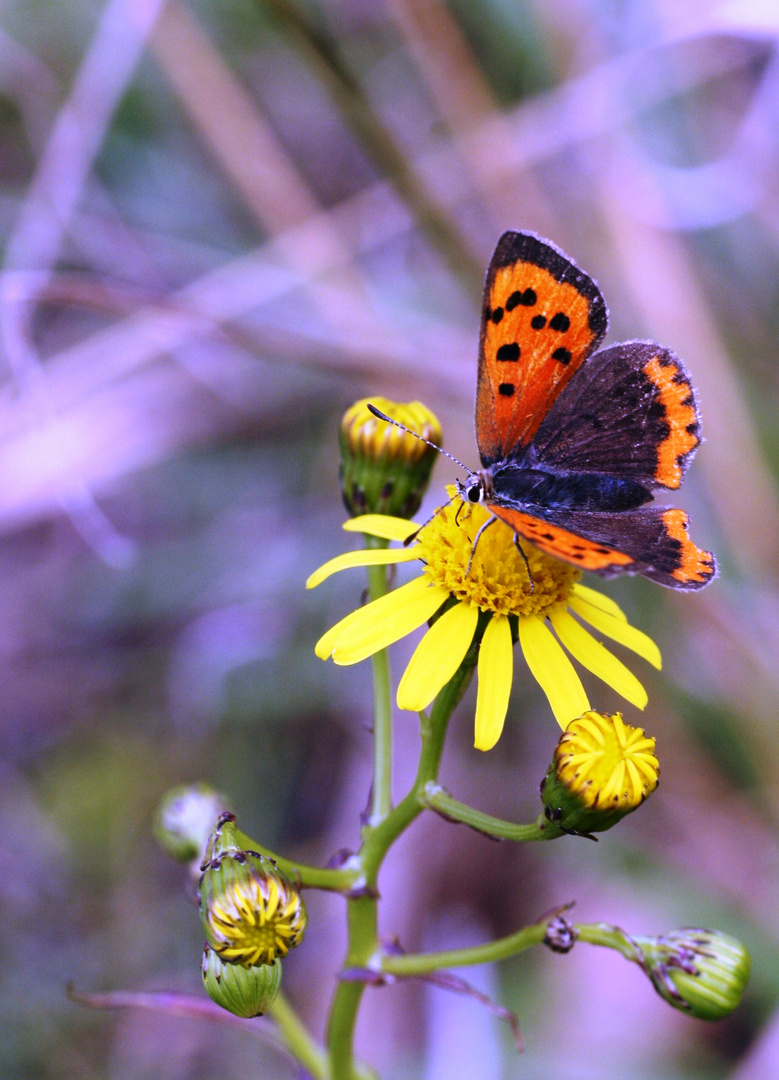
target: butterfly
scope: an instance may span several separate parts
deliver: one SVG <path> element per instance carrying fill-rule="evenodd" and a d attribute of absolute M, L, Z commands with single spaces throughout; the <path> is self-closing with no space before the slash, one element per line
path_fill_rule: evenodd
<path fill-rule="evenodd" d="M 688 536 L 689 515 L 675 507 L 647 506 L 657 489 L 676 491 L 701 440 L 700 419 L 693 386 L 682 363 L 671 350 L 649 341 L 629 341 L 596 351 L 606 332 L 609 315 L 598 285 L 553 243 L 526 232 L 505 232 L 499 241 L 487 273 L 481 326 L 475 424 L 482 469 L 458 485 L 465 500 L 482 503 L 521 537 L 550 555 L 605 577 L 636 572 L 667 587 L 688 590 L 704 587 L 717 572 L 714 555 L 696 546 Z"/>

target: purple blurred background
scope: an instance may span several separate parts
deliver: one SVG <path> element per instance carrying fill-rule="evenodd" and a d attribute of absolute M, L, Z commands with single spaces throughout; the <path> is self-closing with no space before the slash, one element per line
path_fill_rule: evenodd
<path fill-rule="evenodd" d="M 498 1021 L 474 1004 L 415 983 L 368 991 L 359 1026 L 359 1048 L 387 1080 L 763 1080 L 779 1074 L 779 847 L 779 502 L 779 366 L 779 5 L 753 0 L 300 0 L 108 0 L 12 1 L 0 9 L 0 212 L 5 250 L 0 285 L 0 780 L 1 1074 L 9 1080 L 199 1080 L 298 1075 L 257 1024 L 247 1032 L 139 1011 L 93 1013 L 66 1000 L 67 980 L 82 990 L 199 990 L 200 930 L 179 870 L 156 848 L 149 827 L 161 793 L 178 781 L 205 778 L 227 792 L 244 828 L 270 847 L 313 862 L 355 843 L 370 780 L 370 666 L 336 670 L 313 657 L 317 635 L 358 602 L 364 579 L 355 571 L 306 594 L 305 575 L 344 547 L 335 433 L 342 410 L 366 393 L 423 401 L 441 417 L 447 449 L 475 465 L 472 414 L 482 272 L 503 228 L 533 229 L 557 242 L 599 281 L 611 310 L 610 340 L 653 337 L 682 355 L 700 391 L 706 439 L 678 501 L 692 514 L 694 540 L 718 553 L 723 576 L 701 595 L 679 596 L 634 579 L 604 586 L 663 648 L 664 672 L 639 671 L 651 694 L 645 715 L 623 710 L 657 737 L 663 783 L 648 805 L 594 845 L 575 838 L 525 851 L 425 818 L 401 841 L 382 874 L 382 931 L 416 950 L 478 943 L 575 898 L 578 919 L 613 921 L 638 934 L 708 924 L 741 936 L 753 952 L 753 978 L 741 1007 L 728 1021 L 708 1026 L 667 1008 L 638 971 L 610 952 L 582 947 L 565 957 L 534 953 L 467 976 L 519 1013 L 528 1048 L 520 1059 Z M 461 799 L 515 821 L 536 816 L 536 791 L 558 733 L 544 698 L 519 666 L 507 731 L 489 755 L 472 749 L 472 695 L 456 714 L 441 780 Z M 285 989 L 320 1036 L 343 946 L 343 901 L 310 894 L 307 943 L 285 965 Z M 397 714 L 397 795 L 411 781 L 417 744 L 415 716 Z M 435 506 L 453 469 L 440 461 L 423 512 Z M 405 641 L 392 656 L 396 674 L 414 643 Z M 601 687 L 598 708 L 620 707 Z"/>

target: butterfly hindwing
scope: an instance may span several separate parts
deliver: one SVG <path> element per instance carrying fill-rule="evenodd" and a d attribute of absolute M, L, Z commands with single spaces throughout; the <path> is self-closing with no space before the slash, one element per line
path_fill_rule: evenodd
<path fill-rule="evenodd" d="M 488 270 L 482 316 L 476 410 L 476 436 L 482 464 L 485 468 L 499 460 L 518 456 L 531 441 L 555 400 L 605 334 L 608 318 L 605 303 L 597 285 L 557 248 L 529 233 L 507 232 L 501 237 Z"/>
<path fill-rule="evenodd" d="M 716 573 L 716 562 L 712 554 L 696 546 L 687 535 L 689 519 L 685 512 L 677 508 L 653 507 L 620 512 L 588 512 L 569 509 L 543 510 L 542 518 L 511 508 L 489 504 L 490 510 L 523 537 L 548 554 L 560 558 L 605 577 L 623 573 L 637 573 L 668 587 L 689 590 L 704 587 Z"/>
<path fill-rule="evenodd" d="M 699 416 L 693 387 L 681 361 L 670 350 L 651 342 L 631 341 L 610 347 L 592 355 L 578 376 L 562 392 L 542 422 L 532 446 L 539 464 L 568 472 L 600 473 L 637 482 L 649 488 L 677 489 L 701 439 Z"/>

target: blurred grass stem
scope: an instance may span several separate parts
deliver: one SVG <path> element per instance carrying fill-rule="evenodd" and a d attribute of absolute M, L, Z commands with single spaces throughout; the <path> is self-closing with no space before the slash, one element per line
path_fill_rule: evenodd
<path fill-rule="evenodd" d="M 373 159 L 382 174 L 386 175 L 453 272 L 474 296 L 480 296 L 483 280 L 483 267 L 481 261 L 470 248 L 451 215 L 437 202 L 411 166 L 408 158 L 372 106 L 362 87 L 349 69 L 337 42 L 312 25 L 291 0 L 264 0 L 265 4 L 275 15 L 304 60 L 327 89 L 345 119 Z"/>
<path fill-rule="evenodd" d="M 369 824 L 375 826 L 385 819 L 392 809 L 392 767 L 393 745 L 390 673 L 388 649 L 383 649 L 372 657 L 374 717 L 373 724 L 374 748 L 374 765 L 373 786 Z M 383 566 L 368 567 L 369 598 L 372 602 L 388 592 L 387 568 Z M 389 542 L 380 538 L 365 536 L 365 548 L 386 548 Z"/>

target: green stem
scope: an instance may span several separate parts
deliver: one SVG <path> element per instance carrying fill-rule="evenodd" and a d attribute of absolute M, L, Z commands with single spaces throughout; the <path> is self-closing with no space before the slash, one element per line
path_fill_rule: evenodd
<path fill-rule="evenodd" d="M 358 855 L 364 876 L 365 895 L 350 897 L 347 902 L 348 948 L 344 968 L 377 968 L 380 956 L 378 935 L 377 884 L 379 871 L 387 852 L 395 840 L 425 808 L 424 792 L 427 784 L 437 780 L 448 722 L 452 712 L 467 687 L 473 672 L 475 657 L 475 650 L 436 698 L 429 718 L 421 713 L 422 747 L 416 780 L 410 792 L 377 824 L 366 827 Z M 357 1015 L 366 984 L 358 981 L 341 981 L 334 995 L 328 1022 L 327 1039 L 329 1058 L 330 1080 L 354 1080 L 353 1038 Z"/>
<path fill-rule="evenodd" d="M 361 880 L 362 872 L 357 866 L 340 869 L 331 869 L 314 867 L 291 860 L 279 855 L 260 844 L 243 832 L 236 830 L 236 841 L 245 850 L 254 851 L 275 861 L 280 870 L 301 888 L 310 888 L 347 893 Z"/>
<path fill-rule="evenodd" d="M 430 974 L 444 968 L 467 966 L 497 961 L 507 958 L 543 941 L 549 918 L 545 918 L 537 923 L 525 927 L 511 935 L 483 945 L 468 948 L 429 953 L 383 956 L 381 960 L 381 972 L 397 976 L 416 976 Z"/>
<path fill-rule="evenodd" d="M 413 787 L 382 823 L 366 832 L 360 856 L 366 882 L 370 885 L 375 885 L 382 862 L 392 844 L 426 807 L 425 793 L 428 785 L 436 783 L 450 716 L 469 684 L 473 673 L 469 655 L 453 677 L 440 692 L 433 705 L 429 719 L 424 713 L 420 714 L 422 745 L 417 774 Z"/>
<path fill-rule="evenodd" d="M 468 966 L 502 960 L 543 942 L 549 922 L 556 916 L 551 914 L 513 934 L 479 946 L 432 953 L 381 956 L 380 970 L 384 973 L 402 977 L 426 975 L 445 968 Z M 618 927 L 603 923 L 591 924 L 573 924 L 572 929 L 577 940 L 600 946 L 611 948 L 621 953 L 626 959 L 638 963 L 643 962 L 640 950 L 627 934 Z"/>
<path fill-rule="evenodd" d="M 591 944 L 610 948 L 619 952 L 628 960 L 641 964 L 643 961 L 643 957 L 635 942 L 621 928 L 605 923 L 598 923 L 594 924 L 575 924 L 574 928 L 580 940 Z"/>
<path fill-rule="evenodd" d="M 268 1011 L 274 1021 L 290 1052 L 311 1075 L 316 1080 L 328 1080 L 328 1068 L 326 1054 L 314 1041 L 283 993 L 279 993 Z"/>
<path fill-rule="evenodd" d="M 373 655 L 373 690 L 374 712 L 373 728 L 374 736 L 374 764 L 373 787 L 369 825 L 375 825 L 387 817 L 392 808 L 392 754 L 393 750 L 392 725 L 392 708 L 388 649 L 383 649 Z M 369 597 L 372 602 L 387 593 L 388 587 L 386 565 L 368 567 Z M 389 541 L 381 538 L 365 536 L 365 549 L 387 548 Z"/>
<path fill-rule="evenodd" d="M 455 799 L 438 785 L 430 783 L 426 786 L 424 794 L 426 805 L 446 819 L 457 823 L 461 823 L 492 837 L 517 841 L 541 841 L 554 839 L 566 833 L 557 824 L 548 820 L 542 813 L 533 824 L 516 824 L 481 812 Z"/>

